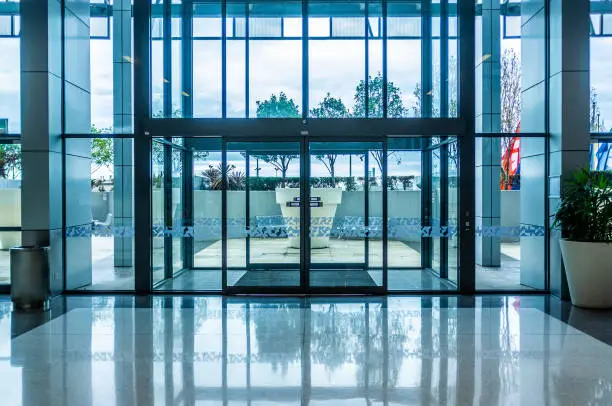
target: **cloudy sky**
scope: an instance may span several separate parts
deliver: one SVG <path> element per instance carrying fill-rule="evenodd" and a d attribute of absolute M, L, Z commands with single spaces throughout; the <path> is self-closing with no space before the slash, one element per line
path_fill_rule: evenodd
<path fill-rule="evenodd" d="M 341 98 L 348 108 L 352 109 L 356 84 L 364 77 L 364 41 L 341 40 L 335 41 L 314 41 L 310 43 L 310 106 L 315 106 L 329 91 L 333 97 Z M 301 52 L 300 41 L 250 41 L 250 91 L 249 108 L 252 116 L 256 109 L 255 101 L 267 99 L 271 94 L 283 91 L 301 106 Z M 220 117 L 221 78 L 220 41 L 197 41 L 194 47 L 194 110 L 197 117 Z M 92 123 L 99 128 L 112 127 L 113 74 L 112 69 L 112 40 L 91 40 Z M 0 37 L 0 118 L 8 118 L 10 133 L 20 133 L 20 119 L 19 40 Z M 415 100 L 412 93 L 416 84 L 420 81 L 420 42 L 413 40 L 388 40 L 388 77 L 401 91 L 401 96 L 405 107 L 413 107 Z M 591 86 L 597 89 L 601 113 L 601 121 L 606 122 L 605 128 L 612 128 L 612 82 L 609 77 L 612 70 L 612 38 L 596 38 L 591 40 Z M 245 100 L 244 41 L 228 41 L 228 116 L 243 117 L 245 113 Z M 160 58 L 161 54 L 161 42 L 156 42 L 153 47 L 153 112 L 161 110 L 161 90 L 163 83 Z M 370 40 L 370 75 L 375 75 L 382 70 L 382 49 L 380 40 Z M 173 103 L 178 107 L 181 94 L 179 75 L 179 46 L 174 49 Z M 513 48 L 520 54 L 520 40 L 502 40 L 502 48 Z M 317 22 L 313 20 L 313 27 L 317 27 Z"/>

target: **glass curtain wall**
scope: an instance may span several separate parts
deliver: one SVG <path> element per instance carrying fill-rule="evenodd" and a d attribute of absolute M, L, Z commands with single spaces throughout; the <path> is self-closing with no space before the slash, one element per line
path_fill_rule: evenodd
<path fill-rule="evenodd" d="M 169 0 L 152 0 L 151 11 L 151 113 L 153 118 L 298 118 L 305 116 L 314 118 L 457 117 L 457 11 L 455 2 L 446 0 L 436 3 L 429 0 L 383 1 L 311 1 L 305 5 L 299 1 L 215 1 L 189 0 L 176 3 Z"/>
<path fill-rule="evenodd" d="M 480 290 L 521 290 L 546 289 L 546 249 L 548 175 L 547 137 L 549 129 L 546 106 L 549 85 L 547 78 L 547 25 L 546 6 L 534 7 L 521 0 L 507 2 L 483 1 L 477 4 L 475 45 L 476 83 L 475 195 L 476 201 L 476 227 L 475 244 L 476 288 Z"/>
<path fill-rule="evenodd" d="M 459 271 L 459 143 L 467 116 L 458 118 L 459 26 L 456 0 L 281 1 L 252 1 L 150 0 L 151 67 L 148 117 L 139 124 L 151 143 L 151 285 L 158 289 L 191 290 L 199 280 L 198 290 L 219 291 L 226 287 L 256 287 L 259 283 L 241 281 L 252 270 L 277 271 L 280 256 L 291 275 L 284 286 L 350 288 L 354 281 L 345 278 L 318 284 L 313 277 L 317 271 L 364 269 L 373 285 L 395 291 L 456 289 Z M 527 251 L 543 246 L 542 235 L 521 235 L 543 231 L 546 207 L 538 205 L 536 219 L 522 211 L 509 227 L 519 232 L 519 237 L 503 235 L 507 192 L 520 192 L 520 206 L 530 204 L 533 195 L 547 174 L 530 172 L 541 164 L 547 128 L 534 112 L 535 101 L 542 101 L 544 62 L 544 25 L 527 26 L 521 1 L 500 2 L 476 2 L 476 51 L 476 87 L 461 94 L 475 93 L 477 134 L 475 179 L 477 288 L 500 289 L 508 269 L 516 269 L 516 260 L 538 280 L 527 283 L 519 277 L 519 285 L 545 289 L 544 264 L 525 262 Z M 74 168 L 90 168 L 89 175 L 66 180 L 66 193 L 80 193 L 86 212 L 67 214 L 67 258 L 91 246 L 91 263 L 67 263 L 67 289 L 134 289 L 134 268 L 133 149 L 132 82 L 134 64 L 131 1 L 90 3 L 90 103 L 68 103 L 88 111 L 66 110 L 67 173 Z M 328 186 L 342 196 L 333 217 L 313 236 L 319 202 L 328 206 L 320 189 Z M 503 189 L 502 180 L 514 176 L 504 168 L 521 167 L 520 189 Z M 69 79 L 63 84 L 68 98 L 82 96 Z M 298 196 L 277 198 L 280 189 L 298 189 Z M 491 258 L 500 246 L 499 264 L 483 261 L 483 251 Z M 288 168 L 278 167 L 269 156 L 292 160 Z M 293 217 L 282 208 L 299 211 L 299 228 L 293 227 Z M 318 250 L 314 239 L 329 237 L 329 246 Z M 523 46 L 525 33 L 532 33 L 534 48 Z M 99 197 L 108 206 L 98 212 L 92 202 Z M 482 277 L 486 271 L 498 282 L 492 285 Z M 11 36 L 19 23 L 11 16 Z M 522 257 L 506 244 L 518 244 Z M 523 152 L 518 161 L 512 152 L 520 147 Z M 266 195 L 269 205 L 259 205 L 260 197 Z M 96 267 L 98 253 L 106 269 Z M 299 238 L 298 250 L 290 246 Z M 329 141 L 334 148 L 320 148 Z"/>
<path fill-rule="evenodd" d="M 133 69 L 134 32 L 131 0 L 92 1 L 87 8 L 65 3 L 63 12 L 64 70 L 63 84 L 64 106 L 63 134 L 64 138 L 65 270 L 65 289 L 70 290 L 130 291 L 135 289 L 134 205 Z"/>
<path fill-rule="evenodd" d="M 21 153 L 20 142 L 21 120 L 20 51 L 20 27 L 19 0 L 13 1 L 0 1 L 0 60 L 0 285 L 10 284 L 9 248 L 21 244 Z"/>

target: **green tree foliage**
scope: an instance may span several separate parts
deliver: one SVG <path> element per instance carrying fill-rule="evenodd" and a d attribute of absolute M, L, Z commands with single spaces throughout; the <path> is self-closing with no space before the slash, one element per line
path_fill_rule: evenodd
<path fill-rule="evenodd" d="M 20 173 L 21 163 L 21 155 L 20 146 L 13 144 L 0 144 L 0 178 L 3 179 L 10 178 L 16 179 Z"/>
<path fill-rule="evenodd" d="M 348 109 L 340 98 L 335 98 L 330 95 L 330 93 L 327 93 L 323 100 L 315 107 L 310 110 L 310 116 L 314 118 L 348 118 L 350 115 Z"/>
<path fill-rule="evenodd" d="M 280 92 L 278 96 L 272 94 L 268 100 L 256 102 L 257 108 L 256 114 L 258 118 L 297 118 L 301 117 L 298 105 L 283 92 Z"/>
<path fill-rule="evenodd" d="M 283 92 L 280 92 L 278 96 L 272 94 L 268 100 L 256 102 L 257 108 L 256 114 L 258 118 L 297 118 L 301 117 L 298 105 Z M 256 155 L 265 162 L 273 166 L 275 170 L 280 172 L 283 179 L 287 177 L 287 172 L 292 161 L 298 158 L 298 155 L 278 154 L 270 154 L 268 155 Z"/>
<path fill-rule="evenodd" d="M 383 79 L 380 72 L 374 77 L 369 76 L 368 83 L 368 117 L 375 118 L 379 118 L 383 116 Z M 407 116 L 408 111 L 404 106 L 401 97 L 401 90 L 391 82 L 387 81 L 387 116 L 390 118 L 398 118 Z M 357 86 L 354 98 L 353 117 L 365 117 L 366 96 L 365 93 L 365 80 L 361 80 Z"/>
<path fill-rule="evenodd" d="M 217 166 L 209 165 L 209 168 L 201 172 L 205 183 L 206 189 L 213 190 L 222 190 L 223 186 L 223 175 L 226 174 L 227 190 L 245 190 L 246 182 L 246 177 L 243 172 L 236 170 L 235 165 L 227 165 L 224 172 L 220 162 Z"/>
<path fill-rule="evenodd" d="M 92 161 L 95 166 L 92 170 L 92 174 L 104 167 L 109 168 L 113 165 L 114 158 L 113 141 L 111 138 L 93 138 L 91 146 L 91 157 Z"/>

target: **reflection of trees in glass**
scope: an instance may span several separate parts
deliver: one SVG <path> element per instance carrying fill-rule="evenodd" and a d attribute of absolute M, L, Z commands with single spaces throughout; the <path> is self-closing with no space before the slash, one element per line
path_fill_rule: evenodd
<path fill-rule="evenodd" d="M 252 315 L 252 319 L 255 326 L 255 334 L 257 342 L 258 354 L 258 359 L 262 362 L 270 363 L 275 373 L 279 368 L 284 376 L 287 373 L 289 364 L 300 360 L 301 356 L 302 342 L 301 338 L 303 329 L 301 313 L 299 307 L 285 304 L 280 304 L 271 309 L 253 307 Z"/>
<path fill-rule="evenodd" d="M 448 109 L 448 117 L 458 117 L 457 86 L 457 60 L 453 55 L 449 59 L 448 70 L 448 100 L 446 101 Z M 433 89 L 427 93 L 427 97 L 431 97 L 432 103 L 431 117 L 441 117 L 440 106 L 440 65 L 433 65 Z M 416 83 L 412 93 L 415 99 L 415 103 L 410 108 L 414 117 L 422 117 L 422 98 L 421 83 Z"/>
<path fill-rule="evenodd" d="M 329 304 L 325 311 L 311 310 L 311 358 L 314 363 L 324 364 L 328 371 L 332 372 L 344 364 L 349 363 L 354 363 L 364 358 L 363 353 L 365 349 L 362 341 L 365 334 L 365 324 L 363 318 L 363 310 L 356 312 L 348 312 L 340 311 L 336 304 Z"/>
<path fill-rule="evenodd" d="M 343 365 L 352 363 L 357 364 L 356 378 L 359 386 L 363 387 L 367 383 L 372 387 L 382 387 L 384 374 L 383 368 L 385 363 L 385 345 L 388 345 L 389 357 L 389 384 L 391 388 L 396 385 L 403 360 L 403 347 L 408 337 L 406 329 L 401 319 L 390 320 L 389 325 L 388 337 L 384 337 L 383 312 L 388 310 L 371 305 L 368 313 L 362 308 L 358 310 L 343 311 L 335 304 L 330 304 L 320 311 L 313 309 L 311 313 L 311 358 L 314 363 L 324 364 L 326 369 L 331 373 Z M 366 322 L 365 317 L 369 317 L 368 330 L 366 330 Z"/>

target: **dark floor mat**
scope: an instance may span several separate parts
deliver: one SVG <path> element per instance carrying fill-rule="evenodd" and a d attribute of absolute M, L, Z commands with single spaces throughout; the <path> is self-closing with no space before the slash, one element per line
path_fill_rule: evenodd
<path fill-rule="evenodd" d="M 369 274 L 364 270 L 315 270 L 310 272 L 310 282 L 311 286 L 322 287 L 375 287 L 377 286 Z M 300 282 L 300 275 L 298 270 L 252 270 L 246 272 L 238 281 L 234 286 L 257 286 L 261 287 L 290 286 L 299 286 Z"/>
<path fill-rule="evenodd" d="M 250 270 L 245 273 L 236 283 L 234 286 L 240 286 L 244 287 L 247 286 L 264 287 L 293 286 L 300 287 L 300 274 L 299 270 Z"/>

